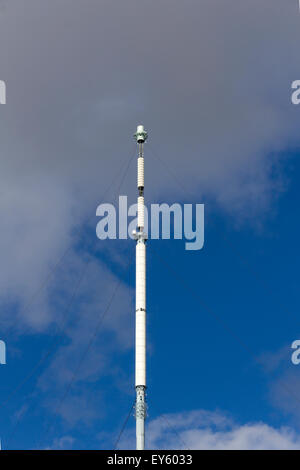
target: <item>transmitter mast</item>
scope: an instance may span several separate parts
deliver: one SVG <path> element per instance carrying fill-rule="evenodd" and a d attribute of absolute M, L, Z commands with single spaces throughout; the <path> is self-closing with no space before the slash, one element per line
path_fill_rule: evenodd
<path fill-rule="evenodd" d="M 138 200 L 137 229 L 133 234 L 136 241 L 136 303 L 135 326 L 135 378 L 136 400 L 135 410 L 136 424 L 136 450 L 144 450 L 145 444 L 145 429 L 146 407 L 145 395 L 146 385 L 146 245 L 147 235 L 144 231 L 144 144 L 148 135 L 143 125 L 139 125 L 134 136 L 138 146 L 137 173 Z"/>

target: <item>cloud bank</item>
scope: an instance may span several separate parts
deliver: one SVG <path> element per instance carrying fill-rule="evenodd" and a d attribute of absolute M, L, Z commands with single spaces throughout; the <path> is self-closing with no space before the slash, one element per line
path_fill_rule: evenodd
<path fill-rule="evenodd" d="M 131 136 L 140 120 L 150 132 L 147 160 L 147 181 L 151 181 L 146 200 L 180 199 L 177 183 L 151 154 L 151 146 L 198 202 L 209 201 L 237 221 L 246 220 L 251 224 L 271 209 L 287 183 L 280 164 L 286 160 L 288 150 L 299 147 L 298 110 L 290 101 L 290 84 L 298 75 L 299 20 L 296 2 L 275 0 L 243 2 L 211 0 L 179 2 L 165 0 L 158 5 L 144 1 L 111 2 L 51 1 L 46 5 L 36 0 L 27 0 L 25 9 L 21 2 L 11 0 L 1 15 L 0 43 L 7 45 L 0 50 L 1 70 L 8 89 L 8 103 L 0 108 L 0 130 L 2 162 L 0 176 L 1 197 L 0 201 L 1 231 L 0 257 L 5 268 L 0 276 L 0 288 L 4 305 L 11 302 L 18 308 L 26 303 L 41 280 L 68 246 L 74 244 L 74 228 L 82 225 L 86 215 L 94 214 L 104 187 L 132 151 Z M 30 316 L 22 312 L 21 318 L 28 327 L 39 330 L 47 328 L 53 319 L 49 306 L 49 292 Z M 132 197 L 135 189 L 135 169 L 133 165 L 122 189 Z M 116 184 L 107 196 L 109 203 L 116 188 Z"/>
<path fill-rule="evenodd" d="M 275 428 L 262 422 L 247 423 L 243 425 L 236 423 L 225 414 L 221 412 L 212 412 L 205 410 L 194 410 L 181 413 L 169 414 L 163 415 L 150 421 L 148 425 L 148 436 L 147 449 L 178 449 L 221 450 L 299 450 L 300 446 L 300 435 L 296 433 L 293 429 L 286 427 Z M 134 437 L 131 429 L 120 443 L 120 448 L 134 448 Z"/>

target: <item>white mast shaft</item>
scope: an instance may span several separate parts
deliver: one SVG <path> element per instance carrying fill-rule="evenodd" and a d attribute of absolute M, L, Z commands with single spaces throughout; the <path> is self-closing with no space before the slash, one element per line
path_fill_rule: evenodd
<path fill-rule="evenodd" d="M 146 378 L 146 239 L 147 237 L 144 231 L 144 167 L 143 144 L 147 137 L 147 133 L 144 130 L 143 126 L 138 126 L 135 136 L 138 144 L 139 150 L 137 170 L 137 184 L 139 193 L 138 200 L 136 240 L 136 312 L 135 335 L 135 372 L 136 404 L 135 410 L 136 418 L 136 450 L 144 450 L 145 442 L 145 428 L 146 406 L 145 400 Z"/>
<path fill-rule="evenodd" d="M 136 352 L 135 375 L 135 386 L 146 386 L 146 247 L 144 242 L 138 242 L 136 246 Z"/>

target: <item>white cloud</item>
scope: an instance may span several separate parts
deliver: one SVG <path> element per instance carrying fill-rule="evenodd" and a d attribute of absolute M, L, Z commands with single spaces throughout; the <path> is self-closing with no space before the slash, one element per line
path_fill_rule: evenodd
<path fill-rule="evenodd" d="M 252 0 L 251 6 L 239 0 L 214 0 L 178 2 L 167 0 L 160 5 L 146 1 L 140 2 L 137 10 L 135 0 L 119 3 L 117 13 L 114 5 L 108 2 L 91 4 L 88 8 L 79 1 L 73 1 L 72 5 L 54 0 L 48 3 L 46 16 L 42 4 L 28 0 L 24 10 L 17 1 L 7 3 L 0 31 L 0 43 L 7 46 L 1 50 L 1 71 L 9 89 L 9 102 L 1 111 L 0 135 L 2 162 L 0 175 L 1 259 L 0 289 L 5 308 L 9 301 L 23 306 L 73 239 L 74 228 L 82 223 L 85 215 L 94 213 L 104 188 L 127 156 L 135 126 L 142 119 L 149 131 L 149 142 L 183 184 L 202 203 L 203 193 L 220 208 L 237 220 L 246 219 L 251 223 L 257 223 L 257 217 L 268 212 L 286 185 L 279 163 L 287 158 L 283 151 L 299 145 L 298 119 L 299 109 L 290 103 L 290 84 L 298 75 L 299 20 L 291 3 L 274 0 Z M 147 158 L 147 200 L 182 198 L 174 180 L 151 155 L 150 149 Z M 38 331 L 46 330 L 53 319 L 53 312 L 49 310 L 49 292 L 41 292 L 38 300 L 29 311 L 22 311 L 17 322 Z M 130 179 L 125 181 L 126 193 L 135 194 L 135 168 L 131 167 Z M 91 243 L 101 245 L 95 236 Z M 116 188 L 116 183 L 112 188 L 108 201 Z M 9 310 L 9 319 L 16 320 Z"/>
<path fill-rule="evenodd" d="M 44 394 L 40 396 L 45 407 L 50 411 L 59 414 L 68 425 L 73 425 L 79 422 L 87 423 L 100 418 L 98 414 L 103 415 L 103 411 L 99 406 L 101 391 L 96 394 L 90 390 L 90 384 L 98 382 L 102 375 L 111 377 L 114 381 L 120 374 L 116 366 L 111 365 L 111 355 L 121 355 L 133 346 L 134 318 L 132 314 L 134 310 L 132 289 L 126 285 L 126 278 L 122 281 L 102 264 L 96 262 L 90 258 L 86 273 L 79 290 L 75 304 L 71 310 L 65 309 L 66 300 L 65 295 L 67 291 L 67 299 L 71 298 L 74 282 L 73 278 L 67 278 L 64 283 L 63 299 L 57 298 L 54 308 L 61 314 L 56 316 L 57 324 L 65 324 L 62 336 L 59 330 L 56 336 L 59 341 L 53 352 L 53 356 L 49 366 L 40 377 L 38 383 L 38 390 Z M 79 258 L 73 266 L 76 277 L 87 262 Z M 71 382 L 72 386 L 68 393 L 68 398 L 60 407 L 59 402 Z M 68 269 L 60 277 L 68 276 Z M 83 406 L 78 406 L 81 399 Z"/>
<path fill-rule="evenodd" d="M 292 353 L 295 351 L 291 348 L 291 344 L 283 346 L 277 350 L 264 352 L 257 358 L 267 376 L 269 391 L 269 398 L 272 405 L 289 417 L 289 421 L 298 428 L 300 413 L 300 402 L 299 393 L 300 389 L 299 366 L 292 363 Z"/>
<path fill-rule="evenodd" d="M 152 420 L 148 423 L 147 434 L 147 448 L 152 449 L 185 449 L 216 450 L 295 450 L 300 448 L 300 435 L 290 428 L 286 427 L 276 428 L 262 422 L 247 423 L 242 425 L 236 423 L 221 412 L 209 412 L 205 410 L 195 410 L 182 413 L 164 415 Z M 128 435 L 120 443 L 120 448 L 134 448 L 133 434 L 131 430 Z"/>

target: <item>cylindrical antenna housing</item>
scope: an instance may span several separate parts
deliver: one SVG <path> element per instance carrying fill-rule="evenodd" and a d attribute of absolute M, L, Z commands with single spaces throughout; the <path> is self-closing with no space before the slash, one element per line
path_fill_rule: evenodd
<path fill-rule="evenodd" d="M 145 130 L 143 125 L 139 125 L 138 124 L 136 133 L 134 135 L 135 138 L 138 143 L 144 143 L 146 140 L 148 136 L 147 132 Z"/>
<path fill-rule="evenodd" d="M 143 196 L 139 196 L 138 199 L 138 227 L 142 232 L 144 228 L 144 198 Z"/>
<path fill-rule="evenodd" d="M 143 190 L 144 188 L 144 159 L 143 157 L 139 157 L 138 160 L 138 171 L 137 184 L 139 191 Z"/>

